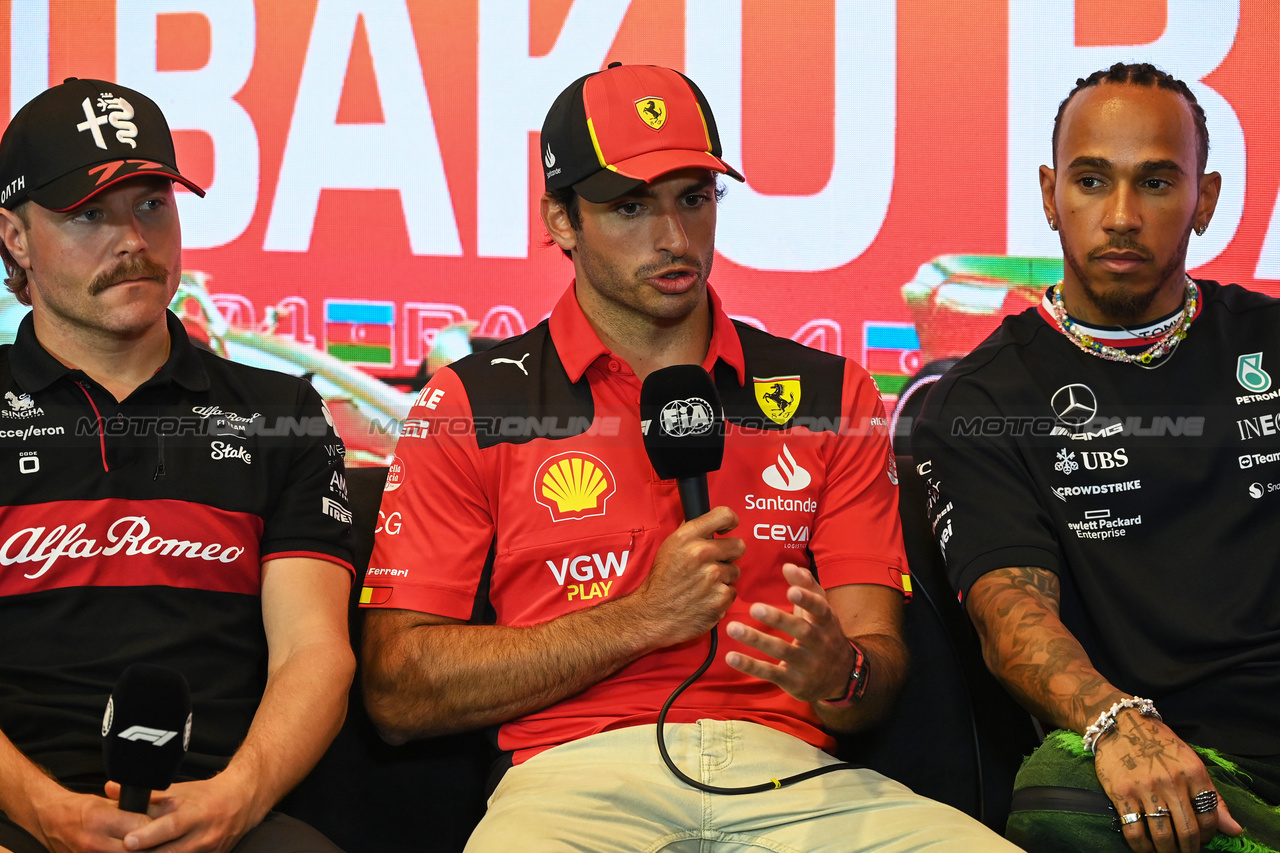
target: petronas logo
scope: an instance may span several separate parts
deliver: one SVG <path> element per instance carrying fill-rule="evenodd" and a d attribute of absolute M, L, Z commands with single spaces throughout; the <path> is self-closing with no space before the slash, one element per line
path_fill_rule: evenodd
<path fill-rule="evenodd" d="M 1271 377 L 1262 367 L 1262 351 L 1250 354 L 1243 354 L 1239 356 L 1236 377 L 1240 385 L 1250 392 L 1257 393 L 1267 391 L 1271 385 Z"/>
<path fill-rule="evenodd" d="M 535 500 L 550 511 L 553 521 L 576 520 L 605 514 L 607 500 L 616 492 L 616 482 L 607 465 L 600 459 L 590 454 L 579 452 L 569 452 L 548 458 L 540 467 L 535 477 Z"/>

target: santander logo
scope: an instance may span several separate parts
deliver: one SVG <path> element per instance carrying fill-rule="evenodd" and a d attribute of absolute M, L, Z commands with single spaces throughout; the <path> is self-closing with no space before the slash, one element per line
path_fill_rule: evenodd
<path fill-rule="evenodd" d="M 8 537 L 0 548 L 0 565 L 34 566 L 34 571 L 23 575 L 29 579 L 41 578 L 61 558 L 76 559 L 118 555 L 160 555 L 227 564 L 236 562 L 244 552 L 243 547 L 153 535 L 150 521 L 143 515 L 126 515 L 108 523 L 104 535 L 96 532 L 86 537 L 87 523 L 60 524 L 55 527 L 33 526 L 20 529 Z"/>
<path fill-rule="evenodd" d="M 784 443 L 782 449 L 782 453 L 777 457 L 776 464 L 770 466 L 762 472 L 762 479 L 767 485 L 782 491 L 798 491 L 810 485 L 812 479 L 810 473 L 799 464 Z"/>

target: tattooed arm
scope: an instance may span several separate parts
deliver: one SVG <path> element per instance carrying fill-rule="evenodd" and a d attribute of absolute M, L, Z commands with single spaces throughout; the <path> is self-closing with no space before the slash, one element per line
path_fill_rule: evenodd
<path fill-rule="evenodd" d="M 972 585 L 965 604 L 978 632 L 987 666 L 1026 709 L 1045 722 L 1080 733 L 1115 702 L 1130 696 L 1107 681 L 1092 665 L 1085 650 L 1059 619 L 1060 585 L 1055 573 L 1036 567 L 1012 567 L 989 572 Z M 1142 820 L 1123 828 L 1130 847 L 1137 852 L 1195 851 L 1217 831 L 1239 836 L 1241 829 L 1221 802 L 1217 812 L 1196 816 L 1190 802 L 1196 793 L 1214 788 L 1198 756 L 1163 723 L 1128 709 L 1119 713 L 1117 726 L 1096 743 L 1096 770 L 1103 789 L 1113 801 L 1119 814 L 1152 812 L 1161 807 L 1171 810 L 1170 817 Z"/>

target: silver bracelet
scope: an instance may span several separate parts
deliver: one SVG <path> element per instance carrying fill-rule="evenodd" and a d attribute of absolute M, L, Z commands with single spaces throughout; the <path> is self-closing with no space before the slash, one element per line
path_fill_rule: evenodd
<path fill-rule="evenodd" d="M 1142 716 L 1153 717 L 1158 720 L 1163 720 L 1151 700 L 1136 696 L 1118 701 L 1107 710 L 1100 713 L 1096 721 L 1085 729 L 1083 737 L 1084 747 L 1090 754 L 1094 754 L 1096 745 L 1099 739 L 1117 725 L 1117 714 L 1121 711 L 1127 709 L 1136 709 Z"/>

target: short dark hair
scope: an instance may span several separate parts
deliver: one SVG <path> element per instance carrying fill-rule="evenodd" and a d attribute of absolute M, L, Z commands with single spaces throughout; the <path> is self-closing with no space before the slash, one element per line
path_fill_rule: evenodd
<path fill-rule="evenodd" d="M 562 207 L 566 212 L 571 228 L 576 232 L 581 230 L 580 196 L 571 186 L 553 190 L 547 190 L 547 194 L 553 202 Z M 715 182 L 715 196 L 717 203 L 722 201 L 727 192 L 727 188 L 717 176 Z M 566 258 L 572 258 L 570 251 L 560 248 Z M 549 246 L 556 245 L 554 240 L 548 237 L 545 245 Z"/>
<path fill-rule="evenodd" d="M 1209 135 L 1204 111 L 1189 88 L 1182 80 L 1178 79 L 1149 63 L 1115 63 L 1109 68 L 1097 71 L 1085 78 L 1079 78 L 1075 87 L 1061 103 L 1055 118 L 1052 137 L 1053 163 L 1057 167 L 1057 145 L 1063 115 L 1068 104 L 1078 92 L 1103 82 L 1149 86 L 1155 86 L 1175 92 L 1181 96 L 1191 109 L 1195 122 L 1197 141 L 1197 159 L 1198 175 L 1202 176 L 1205 172 L 1209 148 Z"/>
<path fill-rule="evenodd" d="M 0 257 L 3 261 L 4 268 L 7 276 L 5 286 L 22 304 L 30 306 L 29 283 L 25 269 L 18 265 L 10 253 L 6 245 L 0 240 Z M 24 202 L 11 210 L 29 229 L 30 224 L 28 202 Z"/>

